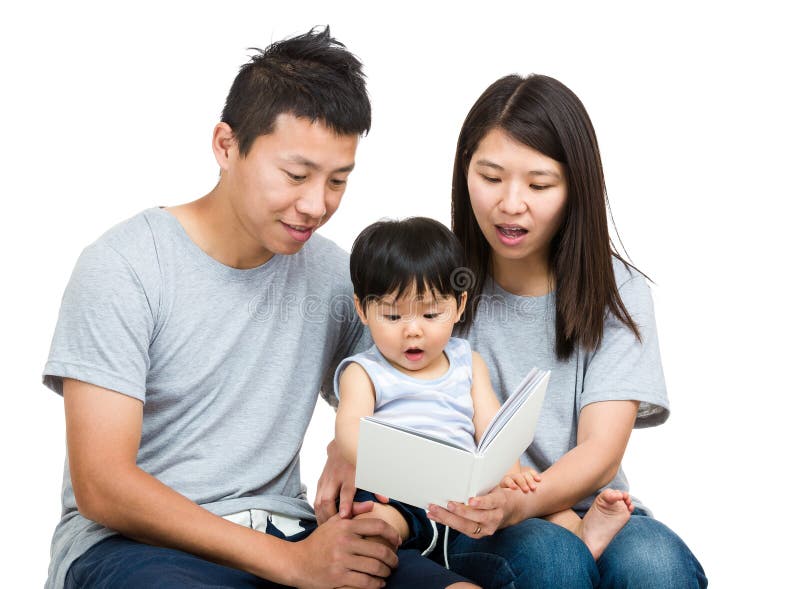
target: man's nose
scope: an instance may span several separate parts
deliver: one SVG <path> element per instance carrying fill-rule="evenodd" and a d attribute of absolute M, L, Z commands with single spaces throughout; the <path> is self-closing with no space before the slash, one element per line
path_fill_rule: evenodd
<path fill-rule="evenodd" d="M 308 186 L 302 197 L 297 201 L 296 206 L 297 211 L 303 215 L 309 217 L 316 219 L 321 219 L 326 213 L 326 206 L 325 202 L 326 188 L 324 184 Z"/>

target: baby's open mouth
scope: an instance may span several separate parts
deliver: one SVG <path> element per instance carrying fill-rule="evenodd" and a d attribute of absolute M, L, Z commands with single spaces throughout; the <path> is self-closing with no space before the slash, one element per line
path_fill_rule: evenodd
<path fill-rule="evenodd" d="M 419 348 L 413 347 L 405 350 L 404 354 L 406 358 L 412 361 L 416 361 L 422 358 L 424 351 Z"/>

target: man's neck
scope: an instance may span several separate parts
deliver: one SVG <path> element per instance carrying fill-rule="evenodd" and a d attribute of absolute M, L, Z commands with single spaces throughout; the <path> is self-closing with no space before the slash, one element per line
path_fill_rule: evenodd
<path fill-rule="evenodd" d="M 191 240 L 208 255 L 224 265 L 239 269 L 247 269 L 259 266 L 268 261 L 274 254 L 265 249 L 248 235 L 219 184 L 210 193 L 192 202 L 166 209 L 176 217 Z"/>

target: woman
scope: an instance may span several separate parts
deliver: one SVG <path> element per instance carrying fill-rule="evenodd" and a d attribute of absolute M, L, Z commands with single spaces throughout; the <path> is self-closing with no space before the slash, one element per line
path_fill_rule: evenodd
<path fill-rule="evenodd" d="M 597 560 L 577 535 L 543 518 L 570 508 L 582 516 L 598 492 L 606 487 L 628 491 L 628 484 L 620 465 L 632 428 L 658 425 L 667 419 L 668 409 L 650 293 L 644 276 L 617 256 L 609 239 L 603 171 L 593 127 L 580 100 L 559 81 L 537 74 L 526 78 L 507 76 L 492 84 L 479 98 L 463 123 L 455 158 L 452 201 L 453 229 L 464 246 L 474 283 L 461 334 L 488 363 L 495 392 L 504 397 L 533 365 L 553 371 L 535 439 L 522 458 L 522 463 L 541 472 L 541 481 L 533 494 L 499 488 L 464 505 L 431 506 L 431 518 L 459 532 L 451 535 L 447 553 L 450 568 L 485 587 L 705 587 L 707 583 L 702 567 L 680 538 L 658 521 L 634 497 L 635 512 Z M 316 506 L 322 510 L 336 484 L 332 463 L 321 480 Z"/>
<path fill-rule="evenodd" d="M 522 463 L 543 472 L 536 492 L 508 494 L 499 524 L 507 527 L 491 536 L 471 534 L 479 527 L 490 532 L 493 518 L 473 508 L 456 506 L 454 512 L 434 509 L 433 518 L 463 532 L 449 546 L 451 567 L 481 584 L 498 586 L 496 571 L 487 579 L 485 554 L 506 556 L 513 574 L 527 577 L 533 586 L 614 586 L 690 587 L 707 585 L 703 569 L 679 537 L 653 517 L 636 498 L 634 514 L 596 562 L 583 544 L 563 529 L 539 518 L 569 507 L 582 514 L 602 487 L 629 490 L 620 465 L 632 428 L 658 425 L 667 419 L 668 408 L 649 288 L 643 275 L 620 259 L 613 250 L 608 233 L 603 172 L 594 129 L 580 100 L 560 82 L 545 76 L 507 76 L 492 84 L 475 103 L 462 126 L 455 159 L 452 201 L 453 229 L 463 244 L 475 282 L 463 332 L 489 365 L 495 391 L 502 396 L 534 365 L 553 370 L 535 441 L 523 456 Z M 526 524 L 508 527 L 524 519 Z"/>

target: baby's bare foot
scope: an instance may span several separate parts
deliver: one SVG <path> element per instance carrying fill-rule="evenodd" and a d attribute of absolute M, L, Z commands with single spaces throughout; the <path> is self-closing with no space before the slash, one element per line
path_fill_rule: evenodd
<path fill-rule="evenodd" d="M 634 508 L 628 493 L 610 489 L 604 489 L 596 498 L 582 520 L 579 535 L 590 550 L 595 559 L 598 559 L 614 537 L 627 522 Z"/>

